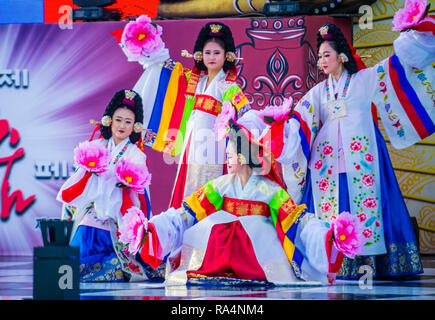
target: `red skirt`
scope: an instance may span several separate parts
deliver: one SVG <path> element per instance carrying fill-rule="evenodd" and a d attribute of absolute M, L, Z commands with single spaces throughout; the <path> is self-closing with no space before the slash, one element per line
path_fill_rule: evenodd
<path fill-rule="evenodd" d="M 203 276 L 216 277 L 223 277 L 253 280 L 266 280 L 265 274 L 256 257 L 250 238 L 239 221 L 234 222 L 218 224 L 212 227 L 210 236 L 203 262 L 200 268 L 194 271 L 187 271 L 188 278 L 203 277 Z"/>

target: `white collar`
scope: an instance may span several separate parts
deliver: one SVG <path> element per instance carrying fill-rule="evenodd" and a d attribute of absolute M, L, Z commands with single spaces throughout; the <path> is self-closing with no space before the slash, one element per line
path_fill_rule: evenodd
<path fill-rule="evenodd" d="M 348 75 L 348 71 L 345 69 L 341 75 L 338 81 L 336 81 L 334 77 L 330 74 L 328 78 L 329 78 L 329 88 L 331 95 L 331 99 L 334 100 L 335 98 L 335 94 L 337 93 L 342 94 L 344 89 L 345 83 Z M 338 97 L 336 98 L 341 98 L 339 97 Z"/>
<path fill-rule="evenodd" d="M 119 153 L 129 141 L 129 137 L 128 137 L 122 141 L 117 145 L 115 145 L 113 138 L 114 137 L 111 137 L 108 142 L 108 149 L 111 153 L 112 157 L 113 157 L 119 154 Z"/>

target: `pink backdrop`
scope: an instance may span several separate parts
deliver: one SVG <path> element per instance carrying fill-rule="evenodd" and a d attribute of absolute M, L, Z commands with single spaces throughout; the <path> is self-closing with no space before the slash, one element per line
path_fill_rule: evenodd
<path fill-rule="evenodd" d="M 113 94 L 120 89 L 132 88 L 142 72 L 140 64 L 128 62 L 110 32 L 125 26 L 123 22 L 75 23 L 72 29 L 62 29 L 56 24 L 0 25 L 0 98 L 0 172 L 1 190 L 0 255 L 32 255 L 34 246 L 42 245 L 40 233 L 35 227 L 35 219 L 42 217 L 60 217 L 61 205 L 55 199 L 58 189 L 72 172 L 72 150 L 80 142 L 89 138 L 93 128 L 89 123 L 89 119 L 99 119 Z M 239 64 L 239 83 L 255 108 L 260 108 L 272 102 L 279 103 L 283 96 L 291 95 L 297 100 L 322 77 L 316 67 L 316 31 L 326 22 L 333 22 L 340 26 L 349 40 L 351 35 L 351 24 L 349 19 L 321 17 L 292 17 L 278 19 L 266 18 L 219 19 L 232 29 L 238 55 L 244 58 Z M 163 28 L 163 38 L 173 58 L 192 68 L 192 60 L 180 56 L 181 49 L 187 49 L 192 52 L 196 35 L 207 20 L 158 21 Z M 146 148 L 149 167 L 153 175 L 151 194 L 152 209 L 155 214 L 167 209 L 177 166 L 165 164 L 161 153 Z"/>

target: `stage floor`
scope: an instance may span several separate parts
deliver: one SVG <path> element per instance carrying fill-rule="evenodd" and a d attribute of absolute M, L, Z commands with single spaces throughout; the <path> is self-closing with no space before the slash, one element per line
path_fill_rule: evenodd
<path fill-rule="evenodd" d="M 142 282 L 124 283 L 80 283 L 80 300 L 213 300 L 316 300 L 435 300 L 435 256 L 423 256 L 424 274 L 409 280 L 394 281 L 374 280 L 371 288 L 360 287 L 358 281 L 338 281 L 332 286 L 309 286 L 261 288 L 255 287 L 249 288 L 223 287 L 199 287 L 173 286 L 165 287 L 161 284 L 150 284 Z M 18 257 L 0 256 L 0 300 L 22 300 L 33 299 L 33 257 Z"/>

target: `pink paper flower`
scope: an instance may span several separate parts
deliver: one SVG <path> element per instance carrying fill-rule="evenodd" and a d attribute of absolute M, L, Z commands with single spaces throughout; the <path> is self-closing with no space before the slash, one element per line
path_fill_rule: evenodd
<path fill-rule="evenodd" d="M 120 241 L 128 245 L 128 250 L 131 254 L 135 255 L 139 250 L 145 233 L 147 229 L 147 225 L 148 221 L 143 212 L 139 208 L 135 207 L 130 207 L 126 213 L 119 222 L 119 230 L 120 234 L 119 241 Z"/>
<path fill-rule="evenodd" d="M 97 140 L 92 141 L 85 141 L 80 143 L 74 150 L 74 160 L 77 165 L 85 170 L 89 172 L 96 173 L 101 173 L 107 170 L 108 164 L 109 166 L 111 156 L 109 152 L 105 146 Z"/>
<path fill-rule="evenodd" d="M 145 188 L 149 186 L 151 181 L 151 173 L 149 173 L 148 168 L 143 164 L 137 164 L 133 162 L 128 158 L 124 158 L 124 159 L 118 162 L 115 167 L 115 172 L 121 184 L 125 186 L 138 193 L 143 194 Z"/>
<path fill-rule="evenodd" d="M 398 10 L 394 16 L 392 23 L 394 26 L 391 31 L 399 31 L 413 27 L 419 24 L 423 18 L 426 11 L 427 5 L 427 0 L 406 0 L 404 8 Z"/>
<path fill-rule="evenodd" d="M 352 215 L 348 212 L 342 212 L 338 217 L 333 223 L 331 228 L 333 229 L 334 239 L 335 244 L 338 250 L 348 257 L 352 259 L 356 256 L 362 254 L 363 250 L 362 226 L 358 218 Z"/>
<path fill-rule="evenodd" d="M 293 99 L 291 97 L 284 99 L 284 100 L 282 104 L 277 106 L 273 105 L 268 106 L 258 112 L 257 114 L 260 119 L 267 124 L 271 124 L 266 121 L 265 122 L 265 117 L 271 118 L 275 122 L 279 122 L 287 120 L 287 116 L 288 116 L 291 110 L 293 102 Z"/>
<path fill-rule="evenodd" d="M 131 57 L 137 59 L 143 56 L 149 56 L 153 53 L 163 48 L 164 44 L 161 38 L 162 30 L 161 26 L 152 24 L 151 20 L 147 15 L 142 15 L 134 21 L 129 22 L 125 27 L 121 38 L 121 42 L 129 53 L 130 53 Z"/>
<path fill-rule="evenodd" d="M 225 138 L 226 132 L 226 128 L 228 125 L 230 119 L 236 120 L 235 119 L 236 115 L 235 113 L 235 109 L 231 103 L 230 101 L 227 101 L 223 103 L 221 112 L 218 115 L 215 120 L 214 126 L 215 138 L 218 141 Z"/>

